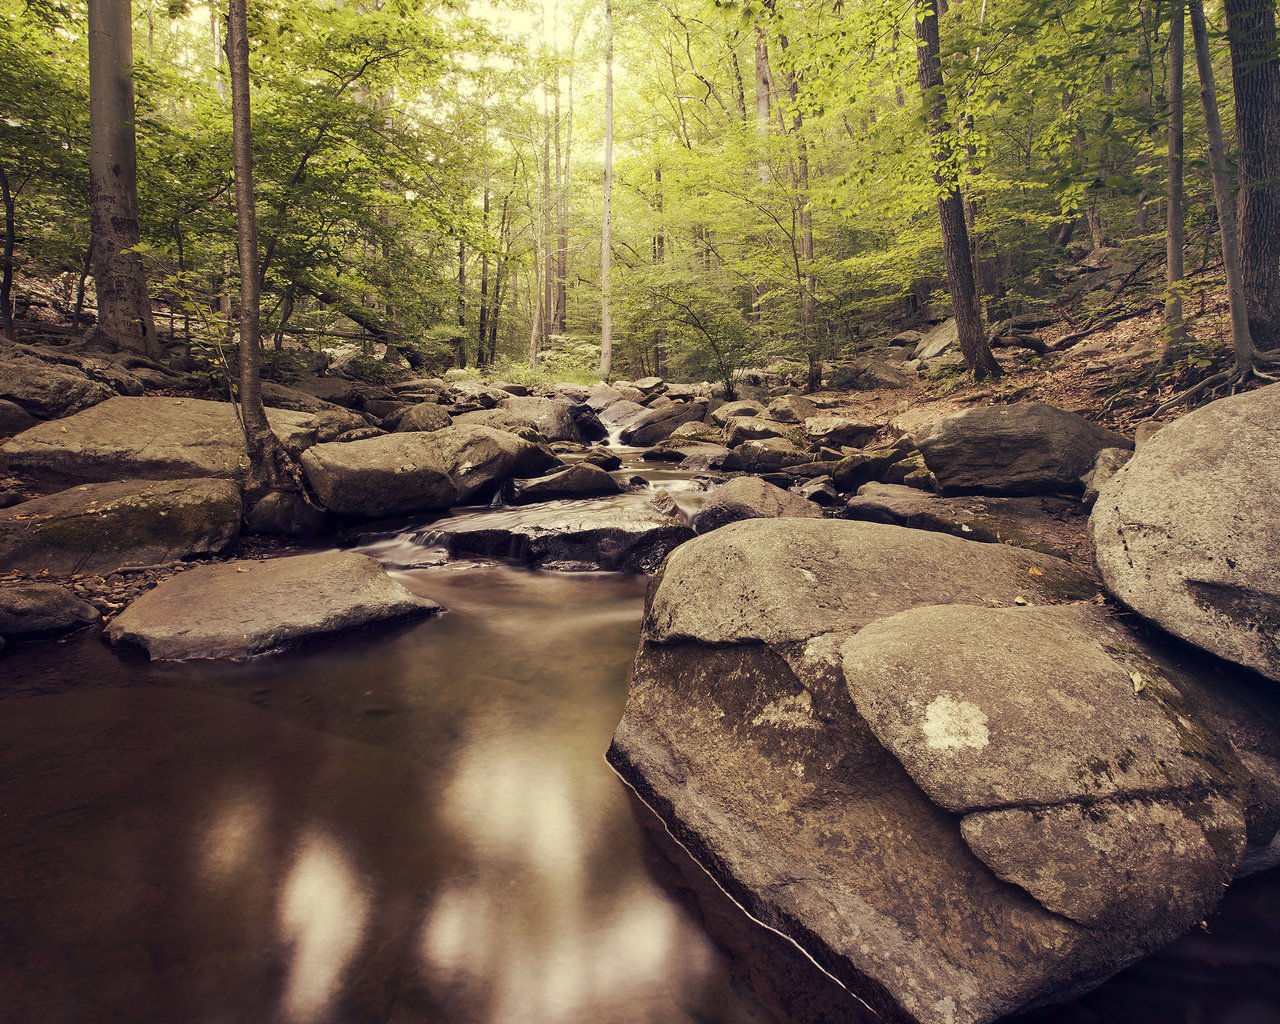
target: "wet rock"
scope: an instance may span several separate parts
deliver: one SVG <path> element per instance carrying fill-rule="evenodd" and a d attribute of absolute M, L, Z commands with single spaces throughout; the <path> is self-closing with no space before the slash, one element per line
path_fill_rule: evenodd
<path fill-rule="evenodd" d="M 72 415 L 115 396 L 115 389 L 92 379 L 78 368 L 20 355 L 0 358 L 0 398 L 18 406 L 31 416 L 40 419 L 52 419 Z"/>
<path fill-rule="evenodd" d="M 1090 423 L 1079 416 L 1039 402 L 973 409 L 935 419 L 915 435 L 915 441 L 945 493 L 1029 494 L 1080 491 L 1080 478 L 1091 468 L 1099 452 L 1107 448 L 1131 449 L 1131 443 L 1121 435 Z"/>
<path fill-rule="evenodd" d="M 413 595 L 390 577 L 374 559 L 350 551 L 292 556 L 267 560 L 202 566 L 168 579 L 132 603 L 105 631 L 112 644 L 141 648 L 153 660 L 241 658 L 274 651 L 304 639 L 398 619 L 423 616 L 443 610 L 435 603 Z"/>
<path fill-rule="evenodd" d="M 608 472 L 587 462 L 582 462 L 545 476 L 531 479 L 516 480 L 512 482 L 512 499 L 515 504 L 524 504 L 561 499 L 595 497 L 621 493 L 621 486 Z"/>
<path fill-rule="evenodd" d="M 0 437 L 10 436 L 21 432 L 36 424 L 37 420 L 29 414 L 20 406 L 8 400 L 0 400 Z"/>
<path fill-rule="evenodd" d="M 692 529 L 677 520 L 646 507 L 582 502 L 552 502 L 536 507 L 448 519 L 436 523 L 421 539 L 427 542 L 443 544 L 452 555 L 467 554 L 507 558 L 548 569 L 564 568 L 653 573 L 671 551 L 694 535 Z"/>
<path fill-rule="evenodd" d="M 813 443 L 836 448 L 844 446 L 861 447 L 877 433 L 878 426 L 838 416 L 815 416 L 803 419 L 803 430 L 806 437 Z"/>
<path fill-rule="evenodd" d="M 416 431 L 427 432 L 438 430 L 450 426 L 453 422 L 447 411 L 439 405 L 423 403 L 410 408 L 399 418 L 395 429 L 397 433 Z"/>
<path fill-rule="evenodd" d="M 451 467 L 435 438 L 441 431 L 389 434 L 365 440 L 318 445 L 303 453 L 302 464 L 309 485 L 325 509 L 346 518 L 373 519 L 448 509 L 458 498 L 458 489 L 451 475 Z"/>
<path fill-rule="evenodd" d="M 605 471 L 615 471 L 621 468 L 622 460 L 608 448 L 595 448 L 586 454 L 583 461 L 596 466 Z"/>
<path fill-rule="evenodd" d="M 803 422 L 807 419 L 818 415 L 819 409 L 814 403 L 807 399 L 796 395 L 789 395 L 775 399 L 769 405 L 767 411 L 769 417 L 778 422 L 792 424 L 798 424 Z"/>
<path fill-rule="evenodd" d="M 732 523 L 747 519 L 792 517 L 801 518 L 814 518 L 822 516 L 820 509 L 806 498 L 754 477 L 737 477 L 715 489 L 694 520 L 694 528 L 697 533 L 704 534 Z"/>
<path fill-rule="evenodd" d="M 1076 503 L 1054 498 L 942 497 L 910 486 L 874 483 L 864 484 L 846 504 L 846 517 L 856 520 L 883 523 L 946 533 L 974 541 L 1007 544 L 1039 551 L 1062 558 L 1087 561 L 1087 522 Z"/>
<path fill-rule="evenodd" d="M 1101 491 L 1090 522 L 1099 570 L 1107 589 L 1119 600 L 1168 631 L 1223 658 L 1280 681 L 1280 554 L 1275 544 L 1274 499 L 1280 488 L 1280 448 L 1276 444 L 1274 425 L 1280 421 L 1280 387 L 1272 385 L 1247 394 L 1216 401 L 1169 424 L 1149 439 Z"/>
<path fill-rule="evenodd" d="M 1096 500 L 1101 489 L 1133 456 L 1133 451 L 1119 448 L 1108 448 L 1099 452 L 1092 466 L 1081 479 L 1083 491 L 1083 502 L 1087 505 L 1092 505 Z"/>
<path fill-rule="evenodd" d="M 246 463 L 243 433 L 231 404 L 191 399 L 155 397 L 115 397 L 67 418 L 37 425 L 0 446 L 0 459 L 10 472 L 25 475 L 47 489 L 126 478 L 157 479 L 208 477 L 242 477 Z M 269 422 L 288 450 L 297 453 L 315 443 L 316 435 L 313 416 L 304 413 L 267 409 Z"/>
<path fill-rule="evenodd" d="M 27 641 L 52 639 L 72 633 L 97 623 L 100 617 L 97 610 L 62 587 L 54 584 L 27 583 L 15 585 L 0 586 L 0 634 L 10 641 Z"/>
<path fill-rule="evenodd" d="M 608 430 L 594 410 L 584 402 L 576 402 L 569 406 L 569 413 L 578 434 L 585 442 L 592 442 L 605 439 L 608 435 Z"/>
<path fill-rule="evenodd" d="M 674 402 L 661 408 L 649 409 L 622 424 L 621 439 L 623 443 L 636 446 L 650 446 L 667 438 L 678 426 L 691 421 L 700 421 L 706 416 L 707 402 L 700 400 L 689 402 Z"/>
<path fill-rule="evenodd" d="M 44 569 L 55 574 L 111 572 L 124 566 L 141 566 L 224 554 L 234 545 L 240 534 L 242 508 L 240 488 L 233 480 L 203 478 L 177 481 L 128 480 L 79 486 L 0 510 L 0 565 L 32 572 Z"/>
<path fill-rule="evenodd" d="M 510 397 L 499 402 L 498 408 L 532 424 L 541 435 L 552 441 L 584 441 L 583 436 L 576 425 L 569 404 L 551 399 L 534 397 Z"/>

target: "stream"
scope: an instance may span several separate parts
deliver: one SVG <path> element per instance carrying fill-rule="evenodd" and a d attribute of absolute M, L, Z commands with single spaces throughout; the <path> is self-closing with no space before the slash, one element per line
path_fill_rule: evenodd
<path fill-rule="evenodd" d="M 259 1021 L 411 1024 L 756 1024 L 860 1019 L 839 991 L 788 943 L 753 923 L 695 868 L 604 762 L 603 754 L 621 714 L 641 620 L 646 579 L 613 574 L 537 572 L 490 560 L 452 560 L 418 539 L 427 523 L 363 530 L 352 544 L 382 560 L 408 589 L 443 603 L 449 613 L 434 619 L 321 640 L 289 653 L 246 662 L 161 665 L 109 651 L 94 632 L 56 644 L 13 645 L 0 659 L 0 1021 L 4 1024 L 252 1024 Z M 1280 1024 L 1280 881 L 1273 877 L 1234 888 L 1208 926 L 1044 1020 L 1066 1023 Z M 619 479 L 644 475 L 648 489 L 596 502 L 643 503 L 661 486 L 688 514 L 705 497 L 706 483 L 628 452 Z"/>

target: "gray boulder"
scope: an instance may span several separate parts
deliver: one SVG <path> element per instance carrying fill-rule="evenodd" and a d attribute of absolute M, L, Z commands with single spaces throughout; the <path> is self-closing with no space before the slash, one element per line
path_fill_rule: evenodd
<path fill-rule="evenodd" d="M 639 391 L 647 397 L 654 395 L 665 393 L 668 389 L 667 383 L 660 378 L 655 376 L 649 376 L 632 382 L 632 387 Z"/>
<path fill-rule="evenodd" d="M 1129 607 L 1173 634 L 1224 658 L 1280 681 L 1280 553 L 1275 542 L 1274 504 L 1280 488 L 1280 451 L 1273 428 L 1280 419 L 1280 387 L 1272 385 L 1247 394 L 1216 401 L 1177 420 L 1153 435 L 1102 489 L 1092 513 L 1091 526 L 1098 567 L 1107 590 Z"/>
<path fill-rule="evenodd" d="M 737 477 L 715 489 L 694 519 L 694 528 L 697 533 L 703 534 L 735 522 L 747 519 L 788 517 L 817 518 L 821 516 L 821 510 L 805 497 L 795 494 L 755 477 Z"/>
<path fill-rule="evenodd" d="M 1094 504 L 1102 488 L 1133 456 L 1133 451 L 1119 448 L 1108 448 L 1099 452 L 1092 466 L 1081 479 L 1084 505 Z"/>
<path fill-rule="evenodd" d="M 826 378 L 828 387 L 837 390 L 896 390 L 908 387 L 913 378 L 906 370 L 892 363 L 874 357 L 864 356 L 831 366 Z"/>
<path fill-rule="evenodd" d="M 0 462 L 13 474 L 27 476 L 48 489 L 127 478 L 156 479 L 211 477 L 242 478 L 247 462 L 242 430 L 233 407 L 227 403 L 180 398 L 150 397 L 114 397 L 65 419 L 39 424 L 0 445 Z M 269 422 L 286 447 L 295 454 L 315 443 L 317 430 L 311 414 L 267 409 Z"/>
<path fill-rule="evenodd" d="M 798 432 L 793 428 L 772 420 L 759 417 L 738 416 L 730 418 L 723 427 L 724 441 L 729 448 L 734 448 L 749 440 L 759 440 L 771 438 L 782 438 L 793 441 Z"/>
<path fill-rule="evenodd" d="M 396 432 L 429 432 L 445 428 L 452 424 L 452 419 L 444 408 L 435 404 L 422 403 L 409 408 L 400 418 L 396 426 Z"/>
<path fill-rule="evenodd" d="M 951 317 L 931 329 L 920 337 L 912 354 L 912 359 L 923 360 L 934 359 L 958 345 L 958 326 L 955 318 Z"/>
<path fill-rule="evenodd" d="M 818 406 L 806 398 L 794 395 L 788 395 L 777 398 L 770 403 L 767 410 L 767 415 L 778 422 L 792 424 L 799 424 L 811 417 L 817 416 L 819 412 Z"/>
<path fill-rule="evenodd" d="M 498 403 L 499 408 L 531 423 L 541 435 L 551 441 L 569 441 L 580 442 L 585 439 L 578 428 L 568 403 L 547 398 L 531 397 L 510 397 Z"/>
<path fill-rule="evenodd" d="M 443 610 L 436 603 L 413 595 L 390 577 L 374 559 L 349 551 L 202 566 L 165 580 L 131 604 L 108 627 L 105 635 L 113 644 L 143 649 L 152 660 L 243 658 L 278 650 L 301 640 L 393 620 L 424 616 Z"/>
<path fill-rule="evenodd" d="M 12 436 L 23 431 L 36 424 L 36 420 L 20 406 L 8 400 L 0 400 L 0 437 Z"/>
<path fill-rule="evenodd" d="M 876 434 L 879 428 L 875 425 L 838 416 L 816 415 L 803 419 L 803 430 L 806 437 L 813 443 L 832 448 L 849 447 L 861 447 Z"/>
<path fill-rule="evenodd" d="M 142 566 L 225 554 L 240 537 L 242 509 L 240 488 L 236 482 L 223 479 L 202 478 L 178 481 L 127 480 L 83 485 L 21 503 L 0 512 L 0 565 L 35 573 L 43 569 L 57 575 L 112 572 L 124 566 Z"/>
<path fill-rule="evenodd" d="M 418 538 L 424 543 L 441 544 L 453 555 L 468 554 L 515 559 L 529 565 L 551 570 L 654 572 L 672 550 L 692 537 L 693 531 L 677 519 L 646 507 L 605 503 L 593 508 L 577 502 L 549 502 L 538 507 L 478 514 L 439 521 Z"/>
<path fill-rule="evenodd" d="M 308 483 L 323 507 L 339 516 L 360 519 L 374 519 L 448 509 L 458 499 L 458 490 L 451 476 L 450 467 L 434 439 L 440 431 L 389 434 L 364 440 L 317 445 L 303 453 L 302 464 Z"/>
<path fill-rule="evenodd" d="M 456 415 L 452 420 L 453 424 L 460 426 L 477 426 L 507 432 L 532 443 L 543 443 L 546 439 L 536 428 L 533 421 L 508 410 L 495 408 L 491 409 L 473 410 Z"/>
<path fill-rule="evenodd" d="M 0 398 L 15 404 L 36 419 L 50 419 L 64 417 L 81 411 L 115 396 L 115 389 L 93 379 L 77 368 L 26 356 L 16 355 L 0 358 Z"/>
<path fill-rule="evenodd" d="M 706 416 L 708 403 L 704 400 L 685 402 L 673 402 L 660 408 L 646 409 L 645 413 L 628 420 L 621 431 L 621 440 L 625 444 L 643 447 L 652 445 L 667 438 L 676 428 L 685 423 L 700 421 Z"/>
<path fill-rule="evenodd" d="M 545 448 L 509 433 L 480 426 L 457 425 L 429 434 L 457 489 L 457 503 L 466 504 L 486 499 L 507 481 L 516 477 L 533 477 L 561 464 L 560 460 Z"/>
<path fill-rule="evenodd" d="M 621 493 L 622 488 L 608 472 L 588 462 L 584 461 L 539 478 L 512 481 L 512 501 L 517 505 L 561 499 L 595 497 Z"/>
<path fill-rule="evenodd" d="M 27 583 L 0 587 L 0 635 L 11 641 L 26 641 L 54 639 L 80 630 L 98 622 L 100 618 L 97 610 L 62 587 L 54 584 Z"/>
<path fill-rule="evenodd" d="M 772 472 L 814 461 L 814 455 L 802 449 L 786 438 L 774 437 L 744 441 L 732 451 L 730 460 L 726 461 L 724 468 L 757 473 Z"/>
<path fill-rule="evenodd" d="M 1092 466 L 1099 453 L 1106 448 L 1132 449 L 1132 444 L 1121 435 L 1090 423 L 1077 415 L 1039 402 L 972 409 L 935 419 L 915 435 L 917 445 L 945 493 L 1031 494 L 1061 492 L 1080 493 L 1082 477 Z"/>
<path fill-rule="evenodd" d="M 650 414 L 651 410 L 635 401 L 628 399 L 624 399 L 612 403 L 604 408 L 599 414 L 602 422 L 615 428 L 623 427 L 640 417 Z"/>
<path fill-rule="evenodd" d="M 726 425 L 731 418 L 738 417 L 763 417 L 766 412 L 765 407 L 758 402 L 747 400 L 739 400 L 725 403 L 712 410 L 710 417 L 711 423 L 722 427 Z"/>

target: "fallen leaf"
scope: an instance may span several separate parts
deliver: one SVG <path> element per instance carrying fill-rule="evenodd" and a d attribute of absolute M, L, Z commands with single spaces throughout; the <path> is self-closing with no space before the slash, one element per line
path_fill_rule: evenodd
<path fill-rule="evenodd" d="M 1137 672 L 1132 672 L 1130 676 L 1133 688 L 1135 694 L 1142 692 L 1146 685 L 1145 681 L 1141 674 Z"/>
<path fill-rule="evenodd" d="M 1028 567 L 1028 574 L 1032 576 L 1039 577 L 1044 576 L 1044 571 L 1035 565 Z"/>

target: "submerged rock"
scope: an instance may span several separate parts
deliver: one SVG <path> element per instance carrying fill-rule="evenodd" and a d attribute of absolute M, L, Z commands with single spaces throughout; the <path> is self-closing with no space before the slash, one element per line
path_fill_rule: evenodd
<path fill-rule="evenodd" d="M 729 526 L 672 552 L 651 594 L 628 704 L 608 755 L 677 837 L 753 916 L 791 937 L 828 971 L 886 1017 L 935 1024 L 976 1024 L 1076 996 L 1178 936 L 1214 907 L 1239 860 L 1246 834 L 1237 750 L 1190 714 L 1188 692 L 1207 688 L 1093 605 L 1014 606 L 1086 598 L 1094 591 L 1087 578 L 1064 562 L 1036 553 L 893 527 L 826 520 L 754 520 Z"/>
<path fill-rule="evenodd" d="M 0 635 L 11 641 L 47 640 L 63 636 L 97 623 L 100 617 L 97 610 L 62 587 L 54 584 L 27 583 L 9 586 L 0 586 Z"/>
<path fill-rule="evenodd" d="M 501 511 L 441 520 L 418 539 L 444 545 L 452 555 L 469 554 L 507 558 L 548 569 L 654 572 L 672 550 L 694 536 L 693 531 L 679 520 L 644 506 L 580 501 L 558 501 L 516 511 Z"/>
<path fill-rule="evenodd" d="M 113 644 L 141 648 L 153 660 L 241 658 L 273 651 L 304 639 L 392 620 L 423 616 L 443 610 L 434 602 L 415 596 L 390 577 L 374 559 L 350 551 L 292 556 L 260 561 L 201 566 L 165 580 L 131 604 L 108 626 L 105 635 Z"/>
<path fill-rule="evenodd" d="M 1280 551 L 1276 548 L 1275 501 L 1280 489 L 1280 450 L 1274 428 L 1280 420 L 1280 386 L 1272 385 L 1251 393 L 1216 401 L 1177 420 L 1153 435 L 1102 489 L 1090 520 L 1097 561 L 1106 588 L 1119 600 L 1168 631 L 1219 656 L 1280 681 Z"/>
<path fill-rule="evenodd" d="M 0 510 L 0 566 L 34 572 L 42 570 L 63 575 L 79 572 L 106 574 L 125 566 L 141 566 L 225 554 L 240 536 L 242 507 L 239 484 L 226 479 L 193 479 L 178 481 L 127 480 L 78 486 Z"/>

